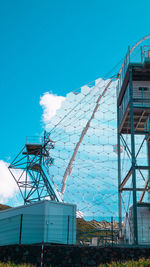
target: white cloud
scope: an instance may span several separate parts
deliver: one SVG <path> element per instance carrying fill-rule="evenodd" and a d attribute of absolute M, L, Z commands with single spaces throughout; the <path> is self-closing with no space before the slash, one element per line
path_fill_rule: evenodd
<path fill-rule="evenodd" d="M 1 183 L 0 188 L 0 203 L 2 203 L 6 204 L 7 201 L 12 198 L 15 197 L 18 192 L 18 188 L 17 185 L 14 180 L 11 174 L 8 169 L 8 163 L 7 163 L 2 160 L 0 160 L 0 179 Z"/>
<path fill-rule="evenodd" d="M 54 116 L 56 115 L 56 112 L 59 108 L 60 109 L 62 103 L 65 99 L 65 97 L 61 96 L 59 96 L 52 94 L 48 92 L 46 92 L 40 99 L 40 105 L 42 106 L 44 111 L 43 116 L 43 120 L 45 124 L 49 123 L 50 119 Z"/>

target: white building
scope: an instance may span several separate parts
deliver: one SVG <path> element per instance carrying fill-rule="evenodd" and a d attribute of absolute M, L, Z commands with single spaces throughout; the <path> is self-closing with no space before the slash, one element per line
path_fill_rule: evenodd
<path fill-rule="evenodd" d="M 76 205 L 69 204 L 52 201 L 44 200 L 30 205 L 13 208 L 6 210 L 0 212 L 0 245 L 19 244 L 37 244 L 43 241 L 46 243 L 72 244 L 76 244 Z"/>
<path fill-rule="evenodd" d="M 141 245 L 150 245 L 150 203 L 138 203 L 137 206 L 137 218 L 138 236 L 138 244 Z M 134 232 L 133 225 L 133 206 L 131 206 L 129 212 L 129 216 L 125 220 L 124 237 L 127 243 L 132 244 L 134 243 L 133 236 L 133 230 Z"/>

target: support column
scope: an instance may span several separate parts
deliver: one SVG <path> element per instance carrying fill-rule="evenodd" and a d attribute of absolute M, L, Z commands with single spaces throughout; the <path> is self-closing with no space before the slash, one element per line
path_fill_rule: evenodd
<path fill-rule="evenodd" d="M 134 125 L 134 114 L 133 99 L 133 95 L 132 78 L 132 66 L 130 66 L 129 71 L 129 83 L 130 101 L 130 115 L 131 133 L 131 145 L 132 163 L 132 177 L 133 195 L 133 222 L 134 234 L 133 232 L 134 240 L 134 244 L 137 245 L 138 243 L 138 237 L 137 220 L 137 204 L 136 187 L 136 171 L 135 167 L 136 165 L 135 148 Z"/>
<path fill-rule="evenodd" d="M 150 141 L 148 137 L 147 142 L 147 153 L 148 165 L 150 168 Z M 150 169 L 148 169 L 148 188 L 150 191 Z M 150 193 L 148 190 L 148 202 L 150 202 Z"/>
<path fill-rule="evenodd" d="M 122 226 L 122 207 L 121 194 L 120 190 L 121 178 L 121 162 L 120 147 L 120 140 L 119 125 L 119 106 L 117 109 L 117 127 L 118 131 L 117 136 L 118 141 L 117 139 L 118 147 L 117 151 L 118 157 L 118 200 L 119 204 L 118 202 L 119 214 L 119 229 L 121 232 Z"/>

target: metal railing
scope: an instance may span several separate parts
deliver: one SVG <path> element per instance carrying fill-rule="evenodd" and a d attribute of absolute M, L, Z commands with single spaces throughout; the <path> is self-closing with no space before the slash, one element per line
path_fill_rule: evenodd
<path fill-rule="evenodd" d="M 130 63 L 139 64 L 143 64 L 145 62 L 150 62 L 150 46 L 144 46 L 142 47 L 138 47 L 135 51 L 135 53 L 130 54 L 130 49 L 128 49 L 127 53 L 124 60 L 124 64 L 120 73 L 118 81 L 117 92 L 117 97 L 118 97 L 126 74 L 128 67 Z"/>
<path fill-rule="evenodd" d="M 43 144 L 43 140 L 44 141 L 42 136 L 27 136 L 26 139 L 26 144 Z"/>

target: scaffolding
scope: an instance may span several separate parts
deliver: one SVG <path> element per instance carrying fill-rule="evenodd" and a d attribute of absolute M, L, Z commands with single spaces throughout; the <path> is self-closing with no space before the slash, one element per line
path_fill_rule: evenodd
<path fill-rule="evenodd" d="M 119 204 L 119 218 L 120 230 L 122 226 L 122 209 L 123 205 L 122 196 L 124 192 L 132 193 L 133 224 L 133 243 L 137 245 L 138 243 L 138 233 L 137 210 L 137 204 L 142 202 L 144 197 L 145 193 L 149 191 L 150 185 L 150 126 L 149 122 L 150 114 L 150 47 L 144 45 L 141 49 L 140 59 L 133 63 L 130 57 L 130 49 L 128 52 L 125 59 L 125 63 L 119 75 L 118 85 L 117 92 L 117 112 L 118 134 L 118 170 Z M 130 160 L 130 165 L 128 165 L 128 170 L 125 175 L 122 171 L 122 167 L 121 145 Z M 143 148 L 143 146 L 147 146 L 147 163 L 141 164 L 141 162 L 138 158 L 140 152 Z M 146 185 L 142 186 L 139 182 L 137 185 L 137 171 L 139 175 L 140 174 Z M 135 139 L 140 136 L 140 144 L 137 150 L 137 144 Z M 130 140 L 128 143 L 127 140 L 126 136 L 130 136 Z M 139 198 L 139 193 L 140 191 L 142 194 Z M 145 173 L 143 176 L 143 170 Z M 128 182 L 131 181 L 131 184 Z"/>

